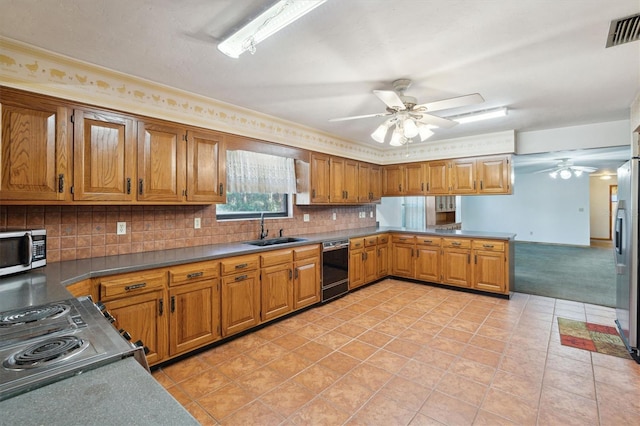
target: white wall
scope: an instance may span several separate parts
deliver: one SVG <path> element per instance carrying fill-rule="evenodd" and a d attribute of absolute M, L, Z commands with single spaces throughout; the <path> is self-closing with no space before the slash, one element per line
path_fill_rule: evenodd
<path fill-rule="evenodd" d="M 585 175 L 579 178 L 574 177 L 568 180 L 552 179 L 546 174 L 516 174 L 513 196 L 469 196 L 461 197 L 462 229 L 467 230 L 516 233 L 516 240 L 588 246 L 590 242 L 589 201 L 589 178 Z"/>
<path fill-rule="evenodd" d="M 614 175 L 611 180 L 603 180 L 598 176 L 590 177 L 590 224 L 591 238 L 606 239 L 610 238 L 610 225 L 612 221 L 612 216 L 615 216 L 615 211 L 610 211 L 610 204 L 609 191 L 611 185 L 617 185 L 617 179 Z"/>
<path fill-rule="evenodd" d="M 403 226 L 403 209 L 402 205 L 404 201 L 404 197 L 383 197 L 380 204 L 376 205 L 376 217 L 379 224 L 381 226 L 399 227 Z"/>

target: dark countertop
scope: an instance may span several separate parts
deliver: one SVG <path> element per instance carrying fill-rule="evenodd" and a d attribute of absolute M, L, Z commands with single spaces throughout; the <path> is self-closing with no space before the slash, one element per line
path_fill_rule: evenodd
<path fill-rule="evenodd" d="M 131 254 L 85 259 L 53 263 L 38 271 L 45 274 L 48 282 L 56 282 L 66 286 L 85 279 L 90 278 L 176 265 L 193 262 L 218 259 L 238 255 L 252 254 L 280 248 L 287 248 L 311 244 L 319 244 L 323 242 L 338 239 L 353 238 L 389 232 L 428 235 L 436 235 L 446 237 L 456 236 L 460 237 L 505 240 L 511 240 L 515 239 L 515 234 L 457 230 L 415 229 L 392 227 L 368 227 L 341 231 L 295 236 L 306 240 L 302 241 L 265 247 L 260 247 L 240 242 L 208 245 Z"/>
<path fill-rule="evenodd" d="M 0 425 L 87 425 L 99 423 L 137 425 L 195 425 L 199 424 L 161 385 L 132 358 L 126 359 L 62 380 L 0 402 Z"/>

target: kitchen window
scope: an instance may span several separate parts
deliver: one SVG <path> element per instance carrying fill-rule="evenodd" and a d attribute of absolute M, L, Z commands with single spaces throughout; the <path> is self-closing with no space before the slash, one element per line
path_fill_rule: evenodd
<path fill-rule="evenodd" d="M 227 203 L 216 205 L 216 216 L 217 220 L 257 218 L 262 214 L 266 217 L 289 217 L 291 210 L 291 195 L 295 190 L 295 168 L 294 159 L 249 151 L 231 150 L 227 152 Z"/>

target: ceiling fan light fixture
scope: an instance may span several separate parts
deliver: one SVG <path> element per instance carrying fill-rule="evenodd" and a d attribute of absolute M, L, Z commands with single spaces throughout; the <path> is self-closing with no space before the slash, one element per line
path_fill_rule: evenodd
<path fill-rule="evenodd" d="M 430 126 L 419 123 L 418 126 L 418 130 L 420 137 L 420 141 L 422 142 L 426 140 L 434 134 L 433 130 L 432 132 Z"/>
<path fill-rule="evenodd" d="M 322 4 L 327 0 L 307 0 L 303 1 L 285 0 L 281 0 L 274 4 L 252 20 L 218 44 L 218 50 L 232 58 L 237 58 L 244 52 L 248 50 L 254 54 L 256 45 Z"/>
<path fill-rule="evenodd" d="M 389 121 L 385 121 L 385 122 L 379 125 L 376 129 L 371 135 L 372 139 L 380 143 L 384 143 L 386 135 L 391 124 Z"/>
<path fill-rule="evenodd" d="M 549 173 L 549 176 L 554 179 L 556 179 L 558 175 L 558 172 L 557 171 L 553 171 Z"/>
<path fill-rule="evenodd" d="M 403 127 L 404 128 L 403 133 L 405 137 L 410 139 L 415 137 L 419 134 L 419 130 L 414 120 L 414 119 L 409 117 L 404 120 Z"/>
<path fill-rule="evenodd" d="M 583 173 L 583 171 L 581 170 L 573 170 L 573 172 L 576 177 L 580 177 Z"/>
<path fill-rule="evenodd" d="M 450 117 L 446 117 L 457 122 L 461 124 L 468 123 L 490 119 L 502 117 L 506 116 L 508 114 L 508 110 L 506 107 L 491 109 Z"/>
<path fill-rule="evenodd" d="M 403 132 L 400 126 L 396 126 L 391 138 L 390 143 L 391 146 L 401 146 L 405 144 L 407 139 L 403 136 Z"/>
<path fill-rule="evenodd" d="M 571 178 L 572 174 L 570 170 L 566 169 L 564 169 L 559 171 L 559 174 L 561 178 L 566 180 Z"/>

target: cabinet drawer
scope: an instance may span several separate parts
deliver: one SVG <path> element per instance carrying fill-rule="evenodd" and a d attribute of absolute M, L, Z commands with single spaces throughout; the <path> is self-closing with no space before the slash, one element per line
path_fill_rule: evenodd
<path fill-rule="evenodd" d="M 377 236 L 378 244 L 384 244 L 388 243 L 389 239 L 389 235 L 385 234 L 383 235 L 379 235 Z"/>
<path fill-rule="evenodd" d="M 393 243 L 402 243 L 411 244 L 415 243 L 416 237 L 413 235 L 393 235 L 392 240 Z"/>
<path fill-rule="evenodd" d="M 265 267 L 287 263 L 291 263 L 293 259 L 293 253 L 291 249 L 286 249 L 284 250 L 276 250 L 268 252 L 261 254 L 261 267 Z"/>
<path fill-rule="evenodd" d="M 441 238 L 436 237 L 424 236 L 420 236 L 416 237 L 416 243 L 419 245 L 436 246 L 440 246 L 441 244 Z"/>
<path fill-rule="evenodd" d="M 306 259 L 319 256 L 320 254 L 320 248 L 317 244 L 312 246 L 306 246 L 294 249 L 294 260 L 299 260 Z"/>
<path fill-rule="evenodd" d="M 129 274 L 122 276 L 102 279 L 99 281 L 100 285 L 100 300 L 103 301 L 129 295 L 140 294 L 159 289 L 163 289 L 166 281 L 166 272 L 162 271 L 157 272 L 139 273 Z"/>
<path fill-rule="evenodd" d="M 491 251 L 495 251 L 504 252 L 505 248 L 505 244 L 503 241 L 481 240 L 473 240 L 473 249 L 478 250 Z"/>
<path fill-rule="evenodd" d="M 219 262 L 206 262 L 201 262 L 188 264 L 171 268 L 169 272 L 169 285 L 173 286 L 192 282 L 196 282 L 219 276 Z"/>
<path fill-rule="evenodd" d="M 365 247 L 369 247 L 377 245 L 378 240 L 377 236 L 371 236 L 369 237 L 365 237 L 364 241 L 365 243 Z"/>
<path fill-rule="evenodd" d="M 453 239 L 445 238 L 442 243 L 443 247 L 465 248 L 471 248 L 471 240 L 465 239 Z"/>
<path fill-rule="evenodd" d="M 259 262 L 259 256 L 242 256 L 240 257 L 234 257 L 222 260 L 220 263 L 221 265 L 221 271 L 222 275 L 226 275 L 239 272 L 246 271 L 254 270 L 258 268 Z"/>
<path fill-rule="evenodd" d="M 353 250 L 356 249 L 360 249 L 364 247 L 364 238 L 355 238 L 349 240 L 350 244 L 350 246 L 349 248 Z"/>

